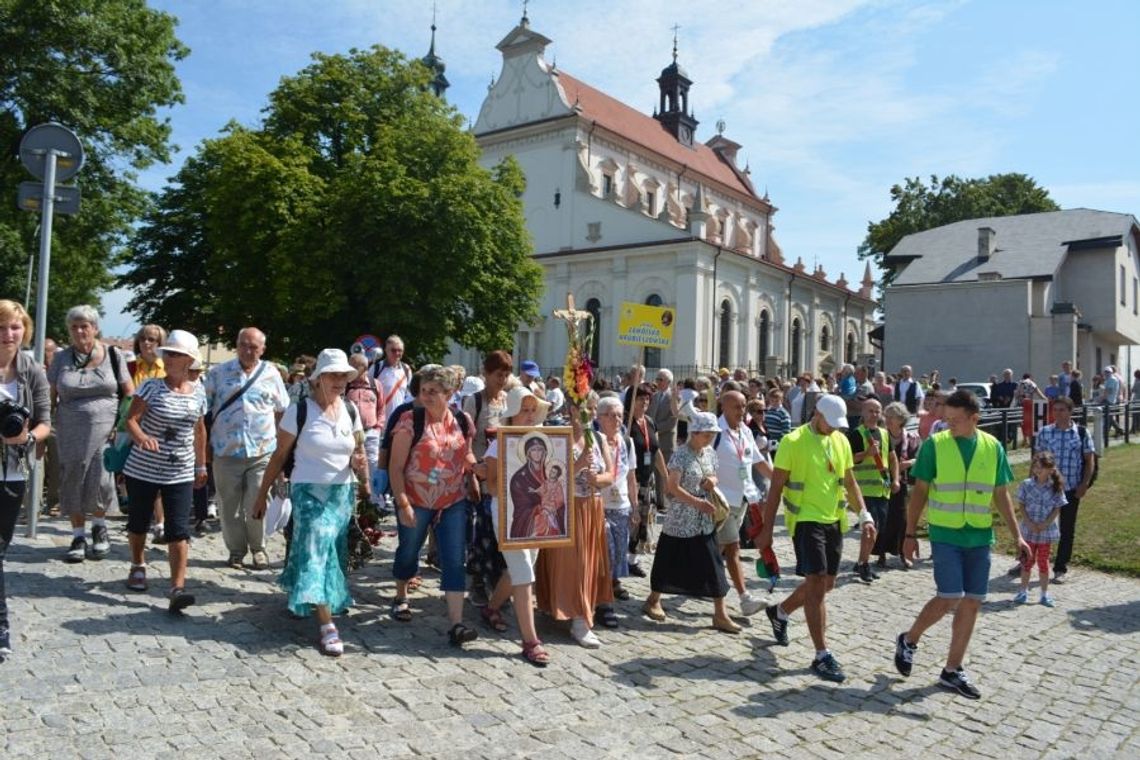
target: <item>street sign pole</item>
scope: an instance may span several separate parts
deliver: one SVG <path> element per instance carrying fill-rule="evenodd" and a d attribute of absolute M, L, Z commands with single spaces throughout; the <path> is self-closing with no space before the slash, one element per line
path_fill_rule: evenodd
<path fill-rule="evenodd" d="M 37 363 L 43 367 L 45 353 L 49 275 L 57 160 L 58 152 L 54 149 L 47 149 L 45 157 L 44 196 L 41 211 L 39 265 L 34 342 L 34 356 Z M 37 461 L 32 471 L 32 483 L 29 492 L 27 538 L 36 538 L 44 481 L 45 461 Z M 29 459 L 34 459 L 36 453 L 32 451 Z"/>

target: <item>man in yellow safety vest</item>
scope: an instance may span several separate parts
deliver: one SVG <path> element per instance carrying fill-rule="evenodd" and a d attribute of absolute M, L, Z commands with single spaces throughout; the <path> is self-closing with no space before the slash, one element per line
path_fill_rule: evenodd
<path fill-rule="evenodd" d="M 855 475 L 850 444 L 842 431 L 847 428 L 846 405 L 838 395 L 823 395 L 817 400 L 812 420 L 783 437 L 778 448 L 771 485 L 764 510 L 764 526 L 757 539 L 757 548 L 763 551 L 771 546 L 775 518 L 782 497 L 785 504 L 785 521 L 795 549 L 797 575 L 804 576 L 804 581 L 781 603 L 766 609 L 777 644 L 788 646 L 788 616 L 802 605 L 816 655 L 810 668 L 823 679 L 839 683 L 846 679 L 842 668 L 827 648 L 825 641 L 826 616 L 825 597 L 834 587 L 847 523 L 843 499 L 845 493 L 848 506 L 858 513 L 864 537 L 874 538 L 875 532 L 873 518 L 866 509 Z"/>
<path fill-rule="evenodd" d="M 954 611 L 949 652 L 938 684 L 970 699 L 980 699 L 980 692 L 969 679 L 962 664 L 988 584 L 993 536 L 992 507 L 995 503 L 1021 552 L 1029 553 L 1029 548 L 1022 538 L 1006 486 L 1014 479 L 1003 446 L 995 437 L 977 429 L 980 408 L 976 396 L 962 389 L 946 398 L 944 418 L 950 429 L 935 434 L 923 443 L 911 472 L 916 481 L 910 493 L 903 553 L 911 561 L 916 554 L 916 530 L 922 511 L 927 507 L 936 594 L 924 607 L 909 630 L 899 634 L 896 640 L 895 665 L 901 675 L 909 677 L 920 636 L 949 612 Z"/>

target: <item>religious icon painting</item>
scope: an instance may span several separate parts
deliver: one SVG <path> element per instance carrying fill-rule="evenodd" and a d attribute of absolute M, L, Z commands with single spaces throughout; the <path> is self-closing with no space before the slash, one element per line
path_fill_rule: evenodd
<path fill-rule="evenodd" d="M 500 550 L 531 548 L 555 548 L 573 545 L 573 448 L 571 427 L 500 427 L 497 432 L 498 449 L 499 519 L 498 541 Z"/>

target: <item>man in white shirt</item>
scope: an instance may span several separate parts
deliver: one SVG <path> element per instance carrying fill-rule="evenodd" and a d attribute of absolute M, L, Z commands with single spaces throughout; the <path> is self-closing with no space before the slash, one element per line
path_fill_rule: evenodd
<path fill-rule="evenodd" d="M 408 389 L 412 375 L 412 368 L 402 360 L 405 350 L 404 341 L 397 335 L 393 334 L 386 339 L 383 360 L 377 362 L 373 365 L 372 374 L 380 387 L 381 397 L 380 402 L 382 426 L 386 424 L 392 412 L 399 406 L 412 399 Z"/>
<path fill-rule="evenodd" d="M 734 390 L 724 391 L 720 399 L 722 414 L 719 420 L 720 432 L 714 442 L 714 448 L 717 458 L 717 484 L 728 502 L 731 514 L 718 530 L 717 541 L 726 562 L 726 568 L 739 598 L 740 611 L 749 617 L 767 606 L 765 601 L 754 597 L 746 590 L 740 556 L 740 531 L 743 519 L 751 504 L 758 504 L 762 497 L 752 477 L 753 468 L 769 479 L 772 474 L 771 467 L 761 453 L 752 432 L 744 423 L 746 400 L 743 394 Z"/>
<path fill-rule="evenodd" d="M 900 369 L 900 374 L 894 388 L 894 400 L 903 402 L 912 415 L 917 414 L 925 394 L 920 384 L 914 380 L 911 365 L 903 365 Z"/>

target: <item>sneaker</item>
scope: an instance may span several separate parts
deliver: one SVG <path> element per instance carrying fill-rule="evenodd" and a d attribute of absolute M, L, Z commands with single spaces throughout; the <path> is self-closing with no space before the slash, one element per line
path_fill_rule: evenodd
<path fill-rule="evenodd" d="M 1028 600 L 1028 591 L 1024 589 L 1017 591 L 1013 599 L 1015 604 L 1025 604 Z"/>
<path fill-rule="evenodd" d="M 209 502 L 207 508 L 207 514 L 206 519 L 216 521 L 218 518 L 218 511 L 216 503 L 212 502 Z"/>
<path fill-rule="evenodd" d="M 881 576 L 874 568 L 869 565 L 869 563 L 865 563 L 864 565 L 868 570 L 873 580 L 877 580 L 881 578 Z"/>
<path fill-rule="evenodd" d="M 92 536 L 91 557 L 96 560 L 100 560 L 106 557 L 109 552 L 110 547 L 108 530 L 105 525 L 95 525 L 92 529 Z"/>
<path fill-rule="evenodd" d="M 896 640 L 895 665 L 899 673 L 905 677 L 909 677 L 912 671 L 913 659 L 918 645 L 907 642 L 905 632 L 899 634 Z"/>
<path fill-rule="evenodd" d="M 1066 582 L 1067 578 L 1067 572 L 1064 571 L 1060 572 L 1055 572 L 1053 578 L 1053 583 L 1062 584 Z"/>
<path fill-rule="evenodd" d="M 138 566 L 132 566 L 127 579 L 126 585 L 129 590 L 139 592 L 145 592 L 148 588 L 146 577 L 146 568 L 143 564 Z"/>
<path fill-rule="evenodd" d="M 65 561 L 69 563 L 81 563 L 86 559 L 87 547 L 87 541 L 85 537 L 81 536 L 74 537 L 69 549 L 65 555 Z"/>
<path fill-rule="evenodd" d="M 252 562 L 254 570 L 264 570 L 270 567 L 268 556 L 264 550 L 257 550 L 252 553 Z"/>
<path fill-rule="evenodd" d="M 828 653 L 814 660 L 811 665 L 811 670 L 824 680 L 839 683 L 845 681 L 845 675 L 841 667 L 834 657 Z"/>
<path fill-rule="evenodd" d="M 980 699 L 981 695 L 980 691 L 970 682 L 963 668 L 959 668 L 955 671 L 951 672 L 943 669 L 938 684 L 944 688 L 955 691 L 964 697 L 975 700 Z"/>
<path fill-rule="evenodd" d="M 12 653 L 10 642 L 10 634 L 8 628 L 0 628 L 0 663 L 3 663 Z"/>
<path fill-rule="evenodd" d="M 584 618 L 574 618 L 571 625 L 571 635 L 583 648 L 594 649 L 601 647 L 601 640 L 587 627 Z"/>
<path fill-rule="evenodd" d="M 165 534 L 164 526 L 157 525 L 152 528 L 152 544 L 161 545 L 168 543 Z"/>
<path fill-rule="evenodd" d="M 1056 605 L 1053 597 L 1048 594 L 1042 594 L 1040 600 L 1040 604 L 1047 607 L 1052 608 Z"/>
<path fill-rule="evenodd" d="M 869 563 L 857 563 L 854 568 L 854 571 L 860 581 L 866 584 L 872 583 L 874 579 L 871 574 Z"/>
<path fill-rule="evenodd" d="M 204 519 L 200 519 L 195 522 L 193 530 L 195 537 L 200 538 L 204 537 L 207 531 L 206 520 Z"/>
<path fill-rule="evenodd" d="M 172 613 L 178 613 L 195 603 L 195 597 L 183 588 L 173 588 L 169 594 L 169 605 L 168 610 Z"/>
<path fill-rule="evenodd" d="M 788 629 L 788 623 L 787 619 L 781 620 L 778 615 L 778 605 L 773 605 L 766 608 L 766 614 L 771 623 L 773 634 L 777 644 L 781 646 L 789 646 Z"/>
<path fill-rule="evenodd" d="M 629 575 L 633 577 L 643 578 L 647 577 L 644 569 L 638 564 L 629 564 Z"/>
<path fill-rule="evenodd" d="M 740 598 L 740 609 L 742 614 L 746 616 L 752 616 L 767 606 L 767 601 L 754 597 L 750 592 L 746 592 Z"/>

